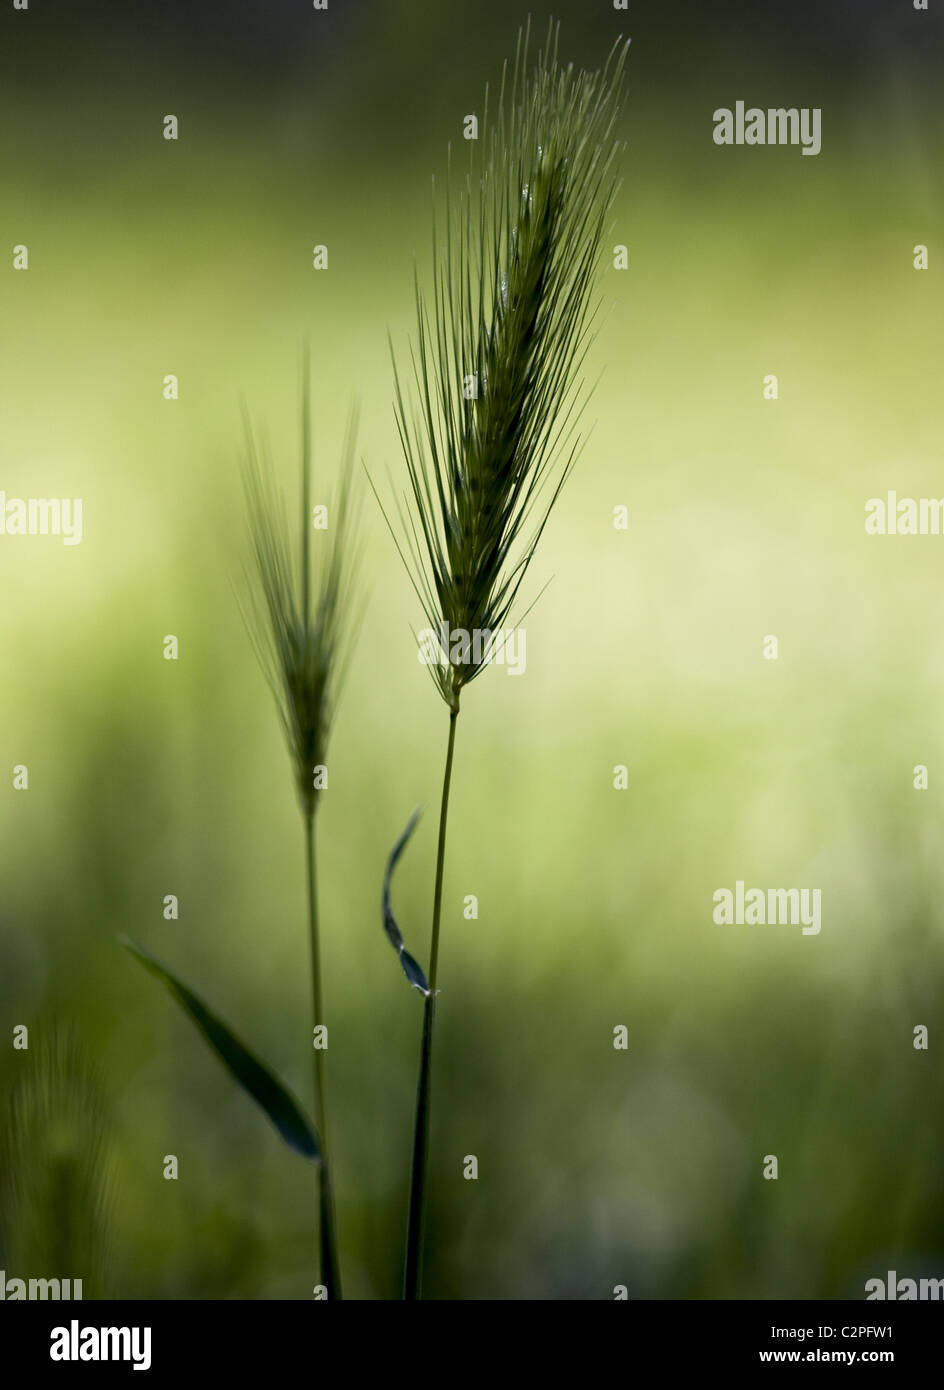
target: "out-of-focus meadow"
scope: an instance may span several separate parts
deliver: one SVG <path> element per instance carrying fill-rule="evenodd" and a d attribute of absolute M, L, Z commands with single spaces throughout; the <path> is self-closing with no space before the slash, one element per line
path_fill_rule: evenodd
<path fill-rule="evenodd" d="M 930 131 L 941 115 L 928 64 L 940 17 L 835 5 L 828 20 L 651 5 L 591 14 L 559 3 L 562 53 L 595 66 L 620 30 L 632 34 L 622 182 L 610 242 L 629 246 L 629 270 L 601 269 L 603 316 L 590 359 L 592 434 L 533 563 L 525 675 L 489 670 L 467 692 L 457 738 L 440 973 L 427 1294 L 447 1298 L 609 1298 L 620 1283 L 635 1297 L 860 1297 L 870 1274 L 944 1271 L 940 1033 L 944 640 L 937 625 L 944 538 L 867 537 L 863 509 L 870 496 L 941 496 L 939 180 Z M 403 487 L 386 331 L 402 354 L 412 330 L 412 263 L 430 273 L 430 180 L 512 48 L 527 5 L 488 3 L 473 14 L 402 0 L 394 6 L 230 7 L 63 19 L 37 8 L 3 15 L 0 486 L 8 496 L 83 498 L 84 541 L 0 537 L 0 1098 L 23 1080 L 46 1036 L 68 1028 L 97 1072 L 112 1215 L 86 1259 L 104 1271 L 85 1297 L 309 1298 L 313 1281 L 313 1177 L 230 1082 L 181 1012 L 115 943 L 127 931 L 178 970 L 306 1097 L 310 1035 L 301 833 L 278 723 L 236 604 L 246 537 L 239 475 L 241 394 L 270 435 L 288 491 L 296 487 L 298 343 L 311 339 L 316 462 L 328 487 L 353 397 L 361 402 L 360 452 L 384 497 Z M 425 961 L 446 717 L 410 635 L 423 618 L 373 497 L 365 487 L 367 609 L 337 718 L 319 824 L 332 1138 L 347 1293 L 392 1298 L 398 1291 L 421 1009 L 382 933 L 379 904 L 384 858 L 414 805 L 427 808 L 394 890 L 408 946 Z M 823 152 L 715 147 L 711 112 L 736 101 L 823 107 Z M 713 924 L 714 890 L 748 885 L 822 887 L 823 931 Z M 6 1223 L 0 1253 L 8 1274 L 82 1276 L 48 1266 L 50 1246 Z M 912 269 L 917 242 L 932 242 L 930 270 Z M 29 272 L 9 268 L 18 243 L 29 244 Z M 30 1051 L 11 1048 L 15 1024 L 30 1026 Z M 162 919 L 163 895 L 179 896 L 179 921 Z M 179 141 L 161 137 L 166 112 L 179 116 Z M 311 269 L 314 244 L 328 245 L 329 269 Z M 29 766 L 29 791 L 12 789 L 15 764 Z M 480 1180 L 463 1180 L 464 1155 L 478 1155 Z M 779 1156 L 779 1181 L 762 1180 L 766 1154 Z M 162 399 L 165 374 L 179 377 L 179 401 Z M 780 400 L 762 399 L 766 374 L 779 376 Z M 927 1052 L 911 1045 L 917 1024 L 931 1028 Z M 761 658 L 766 635 L 779 637 L 779 660 Z"/>

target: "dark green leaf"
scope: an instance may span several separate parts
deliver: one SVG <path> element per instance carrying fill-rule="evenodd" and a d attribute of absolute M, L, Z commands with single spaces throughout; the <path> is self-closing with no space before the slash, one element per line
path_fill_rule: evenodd
<path fill-rule="evenodd" d="M 383 886 L 383 917 L 385 932 L 398 955 L 407 980 L 425 996 L 429 995 L 430 991 L 427 979 L 422 969 L 413 957 L 406 951 L 403 937 L 392 911 L 391 900 L 391 886 L 393 872 L 419 819 L 421 811 L 418 807 L 411 817 L 406 827 L 394 846 L 388 859 Z"/>
<path fill-rule="evenodd" d="M 311 1124 L 291 1095 L 273 1075 L 198 998 L 152 955 L 126 937 L 119 937 L 120 942 L 153 974 L 162 981 L 183 1006 L 224 1063 L 241 1085 L 266 1113 L 287 1144 L 305 1158 L 320 1161 L 320 1146 Z"/>
<path fill-rule="evenodd" d="M 413 985 L 425 995 L 429 994 L 429 985 L 423 970 L 412 956 L 405 949 L 400 952 L 401 964 L 408 980 Z"/>

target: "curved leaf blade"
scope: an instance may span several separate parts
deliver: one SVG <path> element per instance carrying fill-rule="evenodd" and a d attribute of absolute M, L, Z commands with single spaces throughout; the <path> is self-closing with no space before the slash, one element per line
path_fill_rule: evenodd
<path fill-rule="evenodd" d="M 291 1095 L 269 1069 L 240 1042 L 225 1023 L 221 1020 L 190 990 L 151 954 L 123 935 L 119 941 L 151 973 L 161 980 L 190 1016 L 208 1042 L 237 1081 L 265 1112 L 286 1143 L 305 1158 L 317 1162 L 321 1161 L 321 1152 L 317 1137 L 309 1121 Z"/>
<path fill-rule="evenodd" d="M 403 937 L 392 910 L 391 891 L 393 872 L 419 820 L 421 809 L 417 808 L 413 813 L 400 837 L 395 844 L 389 856 L 384 877 L 382 902 L 384 927 L 387 935 L 398 956 L 405 975 L 410 984 L 426 996 L 431 993 L 426 975 L 415 959 L 406 951 Z"/>

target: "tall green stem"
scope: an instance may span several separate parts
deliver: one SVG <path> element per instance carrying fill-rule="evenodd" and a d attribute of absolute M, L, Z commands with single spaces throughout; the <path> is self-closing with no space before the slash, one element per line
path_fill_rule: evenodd
<path fill-rule="evenodd" d="M 340 1271 L 337 1253 L 333 1197 L 330 1178 L 324 1080 L 324 1049 L 313 1047 L 313 1069 L 314 1101 L 322 1158 L 318 1173 L 321 1279 L 330 1300 L 342 1298 Z M 314 813 L 306 815 L 306 861 L 311 953 L 311 970 L 313 1021 L 315 1028 L 323 1023 L 315 855 L 315 826 Z"/>
<path fill-rule="evenodd" d="M 415 1117 L 407 1243 L 404 1277 L 404 1299 L 410 1301 L 420 1299 L 429 1139 L 431 1063 L 446 835 L 448 808 L 458 709 L 450 711 L 449 733 L 440 814 L 429 974 L 429 992 L 424 1003 L 424 1019 Z"/>

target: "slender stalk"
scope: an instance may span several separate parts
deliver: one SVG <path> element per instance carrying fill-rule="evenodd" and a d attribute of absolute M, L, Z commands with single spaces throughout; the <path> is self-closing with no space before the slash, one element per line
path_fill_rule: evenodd
<path fill-rule="evenodd" d="M 423 1032 L 417 1090 L 406 1254 L 404 1276 L 404 1299 L 411 1302 L 420 1299 L 429 1138 L 431 1064 L 445 850 L 448 808 L 458 708 L 450 710 L 450 722 L 440 815 L 433 913 L 429 977 L 429 993 L 425 999 Z"/>
<path fill-rule="evenodd" d="M 310 503 L 311 473 L 310 376 L 309 350 L 306 343 L 302 357 L 302 406 L 301 439 L 302 475 L 301 511 L 302 530 L 300 559 L 301 575 L 302 615 L 307 629 L 309 625 L 311 612 L 310 593 L 311 572 L 310 557 L 311 509 Z"/>
<path fill-rule="evenodd" d="M 318 1172 L 321 1278 L 330 1299 L 340 1299 L 342 1295 L 336 1238 L 333 1198 L 330 1175 L 324 1079 L 323 1049 L 313 1047 L 313 1082 L 315 1110 L 323 1157 Z M 318 922 L 314 813 L 306 816 L 306 863 L 311 952 L 312 1010 L 314 1027 L 319 1026 L 323 1021 Z"/>

